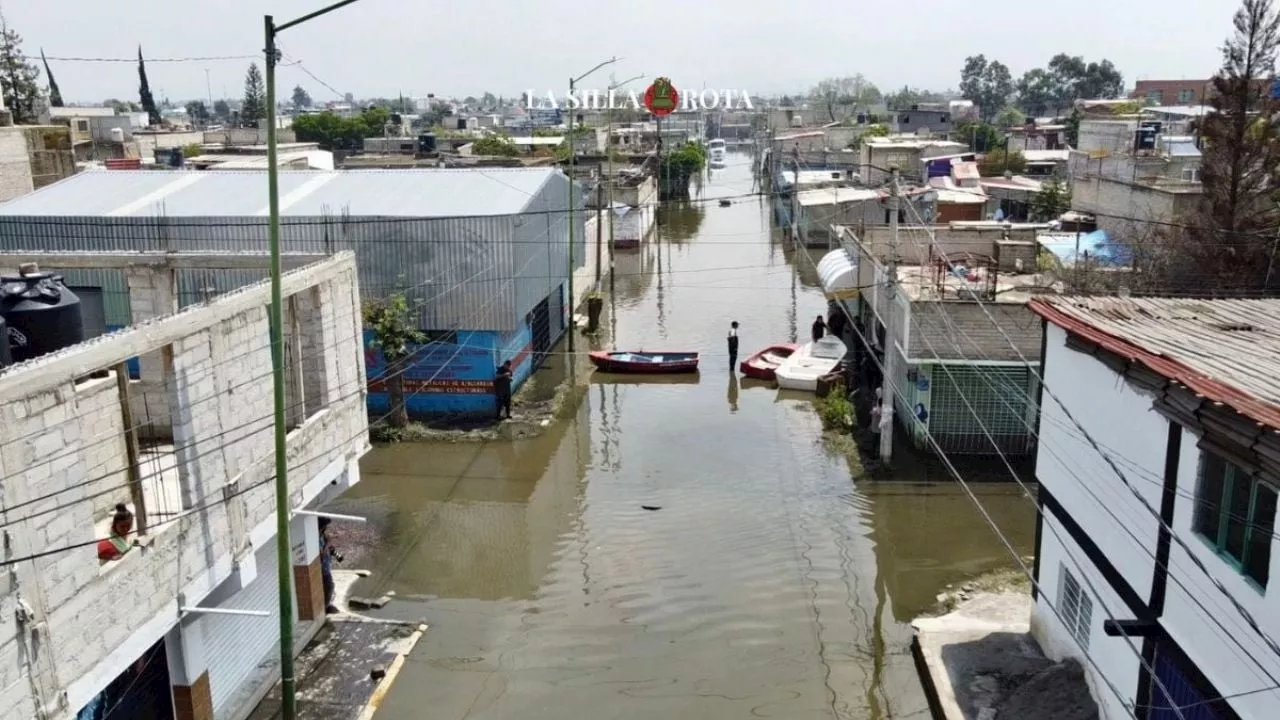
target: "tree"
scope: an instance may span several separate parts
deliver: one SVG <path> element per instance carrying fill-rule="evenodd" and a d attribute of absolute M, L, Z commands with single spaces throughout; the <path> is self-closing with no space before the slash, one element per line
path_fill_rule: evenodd
<path fill-rule="evenodd" d="M 1050 59 L 1047 69 L 1053 101 L 1052 105 L 1056 112 L 1072 107 L 1077 99 L 1109 99 L 1118 97 L 1124 93 L 1124 78 L 1109 60 L 1086 63 L 1081 56 L 1071 56 L 1061 53 Z"/>
<path fill-rule="evenodd" d="M 1280 41 L 1280 18 L 1274 10 L 1272 0 L 1244 0 L 1233 21 L 1234 32 L 1223 47 L 1223 67 L 1213 79 L 1209 113 L 1204 116 L 1200 129 L 1203 145 L 1200 169 L 1203 197 L 1201 208 L 1185 237 L 1173 244 L 1175 254 L 1169 260 L 1170 279 L 1185 285 L 1212 285 L 1219 289 L 1280 289 L 1280 273 L 1275 272 L 1271 255 L 1279 222 L 1274 189 L 1280 181 L 1280 117 L 1277 113 L 1277 103 L 1268 96 L 1270 83 L 1259 83 L 1257 78 L 1273 78 Z"/>
<path fill-rule="evenodd" d="M 212 110 L 213 118 L 224 124 L 230 121 L 232 115 L 232 111 L 228 102 L 222 98 L 214 102 Z"/>
<path fill-rule="evenodd" d="M 146 72 L 141 46 L 139 44 L 138 49 L 139 94 L 141 109 L 148 113 L 148 121 L 150 125 L 161 125 L 162 118 L 151 91 Z"/>
<path fill-rule="evenodd" d="M 1014 91 L 1014 86 L 1009 68 L 998 61 L 988 61 L 982 54 L 966 58 L 961 74 L 960 90 L 964 98 L 970 100 L 977 106 L 980 118 L 988 122 L 1002 109 L 1006 106 Z"/>
<path fill-rule="evenodd" d="M 904 85 L 902 89 L 884 96 L 884 101 L 890 110 L 900 111 L 905 110 L 910 110 L 912 106 L 924 103 L 942 103 L 947 101 L 943 94 L 921 89 L 912 88 Z"/>
<path fill-rule="evenodd" d="M 260 70 L 255 62 L 250 64 L 246 74 L 244 86 L 244 94 L 240 114 L 242 125 L 257 127 L 258 121 L 266 117 L 266 101 L 264 83 Z"/>
<path fill-rule="evenodd" d="M 10 110 L 15 124 L 33 124 L 37 122 L 42 98 L 38 83 L 39 71 L 34 65 L 26 61 L 21 49 L 22 37 L 17 33 L 0 24 L 0 90 L 3 94 L 4 106 Z"/>
<path fill-rule="evenodd" d="M 323 150 L 357 150 L 362 147 L 364 138 L 384 136 L 384 128 L 390 117 L 390 112 L 384 108 L 369 107 L 356 117 L 345 118 L 329 111 L 298 116 L 293 120 L 293 129 L 298 140 L 304 142 L 317 142 Z"/>
<path fill-rule="evenodd" d="M 1029 116 L 1038 117 L 1047 114 L 1052 107 L 1056 110 L 1056 102 L 1054 80 L 1047 71 L 1037 68 L 1027 72 L 1016 82 L 1015 89 L 1017 97 L 1016 103 L 1018 107 Z"/>
<path fill-rule="evenodd" d="M 1012 127 L 1025 125 L 1027 121 L 1026 115 L 1016 107 L 1010 106 L 1003 109 L 999 112 L 994 120 L 994 125 L 1001 130 L 1007 130 Z"/>
<path fill-rule="evenodd" d="M 208 124 L 210 118 L 210 114 L 208 109 L 203 101 L 195 100 L 186 103 L 184 107 L 186 113 L 193 123 L 198 126 L 203 126 Z"/>
<path fill-rule="evenodd" d="M 392 427 L 403 428 L 408 422 L 403 376 L 414 353 L 413 346 L 424 342 L 425 336 L 414 324 L 415 317 L 404 294 L 396 292 L 381 300 L 368 301 L 363 308 L 364 324 L 374 333 L 370 345 L 381 352 L 386 362 L 385 374 L 390 408 L 390 423 Z"/>
<path fill-rule="evenodd" d="M 1004 141 L 1003 135 L 993 125 L 979 121 L 962 121 L 954 124 L 953 137 L 958 141 L 968 143 L 970 151 L 980 153 L 1003 147 Z"/>
<path fill-rule="evenodd" d="M 979 161 L 979 172 L 984 177 L 996 177 L 1003 176 L 1006 172 L 1017 175 L 1026 170 L 1026 159 L 1022 152 L 1014 150 L 1006 153 L 1003 148 L 988 151 Z"/>
<path fill-rule="evenodd" d="M 1033 196 L 1030 212 L 1032 222 L 1049 222 L 1057 219 L 1070 209 L 1072 197 L 1070 188 L 1061 182 L 1056 177 L 1050 179 L 1043 184 L 1042 189 Z"/>
<path fill-rule="evenodd" d="M 298 84 L 293 90 L 291 100 L 295 109 L 300 110 L 306 109 L 312 107 L 313 102 L 311 97 L 307 91 Z"/>
<path fill-rule="evenodd" d="M 49 103 L 51 107 L 63 107 L 64 105 L 60 90 L 47 62 L 42 48 L 41 51 L 41 58 L 48 83 L 48 93 Z"/>
<path fill-rule="evenodd" d="M 472 148 L 473 154 L 487 156 L 502 156 L 513 157 L 519 154 L 518 147 L 504 137 L 490 135 L 474 141 Z"/>
<path fill-rule="evenodd" d="M 846 109 L 857 110 L 875 104 L 881 100 L 881 93 L 877 87 L 860 74 L 848 77 L 828 78 L 818 83 L 810 92 L 810 101 L 815 105 L 825 110 L 831 122 L 838 122 L 837 109 L 843 113 Z"/>
<path fill-rule="evenodd" d="M 878 137 L 885 137 L 890 135 L 890 129 L 887 125 L 881 124 L 871 124 L 864 127 L 863 131 L 848 144 L 851 149 L 859 149 L 869 138 Z"/>
<path fill-rule="evenodd" d="M 1081 114 L 1078 109 L 1073 107 L 1071 113 L 1067 118 L 1065 132 L 1067 144 L 1073 148 L 1078 145 L 1079 133 L 1081 118 Z"/>

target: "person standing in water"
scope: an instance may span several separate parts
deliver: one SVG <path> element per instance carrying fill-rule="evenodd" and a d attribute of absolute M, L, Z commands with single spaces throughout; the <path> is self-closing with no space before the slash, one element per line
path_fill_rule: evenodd
<path fill-rule="evenodd" d="M 497 370 L 493 384 L 496 403 L 496 413 L 497 419 L 502 420 L 504 413 L 507 419 L 511 419 L 511 394 L 513 375 L 510 360 L 505 360 Z"/>
<path fill-rule="evenodd" d="M 737 366 L 737 360 L 739 345 L 738 329 L 739 325 L 737 321 L 732 321 L 727 338 L 730 370 L 734 372 Z"/>
<path fill-rule="evenodd" d="M 825 320 L 821 315 L 818 315 L 815 320 L 812 326 L 812 339 L 815 343 L 821 340 L 825 335 L 827 327 Z"/>

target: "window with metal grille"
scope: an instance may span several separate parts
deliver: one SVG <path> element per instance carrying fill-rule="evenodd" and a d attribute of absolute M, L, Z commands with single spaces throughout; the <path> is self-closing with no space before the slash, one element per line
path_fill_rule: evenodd
<path fill-rule="evenodd" d="M 929 430 L 944 452 L 960 454 L 994 454 L 993 439 L 1001 452 L 1012 454 L 1023 454 L 1031 451 L 1032 443 L 1029 428 L 1034 416 L 1031 398 L 1035 397 L 1033 377 L 1025 367 L 1013 367 L 962 365 L 940 365 L 934 366 Z"/>
<path fill-rule="evenodd" d="M 1071 634 L 1077 641 L 1084 652 L 1088 653 L 1092 616 L 1092 600 L 1082 588 L 1079 582 L 1065 565 L 1060 566 L 1061 581 L 1059 587 L 1058 609 L 1064 623 Z"/>
<path fill-rule="evenodd" d="M 1201 456 L 1192 529 L 1213 548 L 1221 558 L 1261 589 L 1265 589 L 1269 578 L 1270 556 L 1277 502 L 1277 488 L 1251 476 L 1240 467 L 1210 452 L 1203 452 Z"/>

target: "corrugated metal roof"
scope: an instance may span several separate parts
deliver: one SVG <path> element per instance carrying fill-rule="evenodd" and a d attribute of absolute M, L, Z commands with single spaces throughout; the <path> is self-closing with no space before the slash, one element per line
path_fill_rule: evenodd
<path fill-rule="evenodd" d="M 352 216 L 380 216 L 421 218 L 512 215 L 521 213 L 551 177 L 561 173 L 553 168 L 471 168 L 463 169 L 384 169 L 333 171 L 283 171 L 279 173 L 281 216 L 317 216 L 345 211 Z M 0 216 L 27 216 L 228 217 L 265 216 L 267 207 L 266 171 L 219 171 L 118 171 L 77 174 L 29 194 L 0 204 Z"/>
<path fill-rule="evenodd" d="M 1213 401 L 1220 402 L 1253 419 L 1274 428 L 1280 428 L 1280 385 L 1276 381 L 1280 366 L 1280 299 L 1246 299 L 1191 300 L 1178 298 L 1048 297 L 1031 300 L 1029 308 L 1049 321 L 1172 380 Z"/>

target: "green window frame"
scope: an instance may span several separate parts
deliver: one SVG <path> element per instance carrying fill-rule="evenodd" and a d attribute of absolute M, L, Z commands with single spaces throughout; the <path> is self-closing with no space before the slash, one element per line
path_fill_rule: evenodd
<path fill-rule="evenodd" d="M 1277 490 L 1271 484 L 1252 476 L 1242 468 L 1210 452 L 1202 452 L 1200 463 L 1192 528 L 1225 562 L 1242 575 L 1260 591 L 1265 591 L 1268 583 L 1277 501 Z"/>

